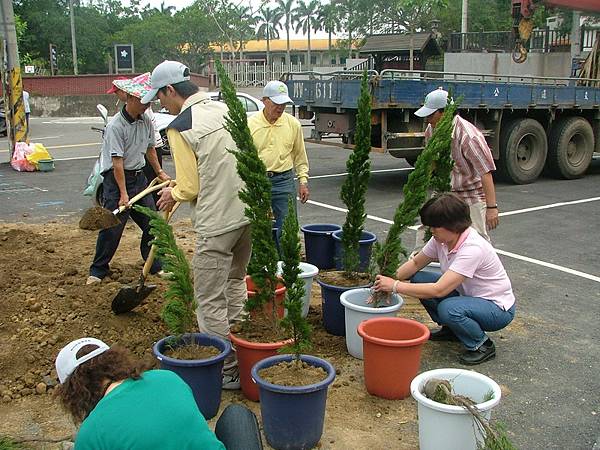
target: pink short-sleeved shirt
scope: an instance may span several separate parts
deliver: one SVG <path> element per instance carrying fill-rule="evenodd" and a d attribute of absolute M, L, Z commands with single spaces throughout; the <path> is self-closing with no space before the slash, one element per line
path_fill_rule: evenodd
<path fill-rule="evenodd" d="M 438 242 L 432 237 L 421 251 L 428 257 L 436 260 L 440 263 L 442 274 L 449 270 L 464 276 L 466 280 L 457 287 L 457 291 L 462 295 L 487 299 L 492 301 L 504 310 L 508 310 L 515 302 L 515 298 L 510 281 L 502 264 L 492 246 L 472 228 L 468 228 L 461 235 L 454 249 L 449 252 L 446 245 Z"/>

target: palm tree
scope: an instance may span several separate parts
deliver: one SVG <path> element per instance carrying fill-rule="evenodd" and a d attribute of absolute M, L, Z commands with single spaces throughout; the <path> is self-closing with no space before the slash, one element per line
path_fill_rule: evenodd
<path fill-rule="evenodd" d="M 283 23 L 280 23 L 279 26 L 286 31 L 286 50 L 287 48 L 286 57 L 286 64 L 289 66 L 291 62 L 290 51 L 290 28 L 292 27 L 293 17 L 294 4 L 295 0 L 277 0 L 277 8 L 278 12 L 284 19 Z"/>
<path fill-rule="evenodd" d="M 332 53 L 332 34 L 339 30 L 340 30 L 339 16 L 339 12 L 338 8 L 336 4 L 331 3 L 329 4 L 325 4 L 320 7 L 318 11 L 318 21 L 322 24 L 322 29 L 328 33 L 328 52 L 331 59 Z"/>
<path fill-rule="evenodd" d="M 278 10 L 274 8 L 270 8 L 267 6 L 262 6 L 259 10 L 259 14 L 257 18 L 259 25 L 257 33 L 257 39 L 259 40 L 265 37 L 267 45 L 266 63 L 268 68 L 271 68 L 270 41 L 272 38 L 279 39 L 279 32 L 277 28 L 281 20 L 282 16 Z"/>
<path fill-rule="evenodd" d="M 243 50 L 245 41 L 252 35 L 256 19 L 250 7 L 244 7 L 241 4 L 233 7 L 235 19 L 234 24 L 235 33 L 239 40 L 239 56 L 240 62 L 243 58 Z"/>
<path fill-rule="evenodd" d="M 311 30 L 317 31 L 321 29 L 321 25 L 319 21 L 318 16 L 314 13 L 318 10 L 319 4 L 317 0 L 308 0 L 306 1 L 300 0 L 298 5 L 294 10 L 294 14 L 293 19 L 296 23 L 295 31 L 298 32 L 302 31 L 302 33 L 307 35 L 307 68 L 310 69 L 311 65 Z"/>

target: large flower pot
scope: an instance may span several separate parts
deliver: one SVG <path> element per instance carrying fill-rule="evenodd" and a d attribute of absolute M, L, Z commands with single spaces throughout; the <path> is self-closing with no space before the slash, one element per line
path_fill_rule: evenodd
<path fill-rule="evenodd" d="M 361 272 L 366 272 L 369 266 L 371 254 L 372 246 L 377 239 L 375 234 L 367 231 L 363 231 L 359 243 L 359 266 L 358 270 Z M 338 270 L 344 270 L 343 263 L 342 230 L 334 232 L 332 236 L 334 241 L 334 256 L 335 268 Z"/>
<path fill-rule="evenodd" d="M 311 365 L 323 368 L 327 373 L 327 378 L 321 382 L 305 386 L 283 386 L 272 384 L 262 379 L 259 374 L 260 370 L 270 367 L 284 361 L 292 360 L 292 355 L 279 355 L 262 360 L 252 368 L 252 377 L 259 386 L 263 427 L 266 439 L 270 446 L 277 450 L 287 449 L 294 450 L 312 449 L 316 446 L 322 436 L 328 387 L 335 378 L 335 369 L 330 363 L 322 359 L 307 355 L 301 355 L 301 360 Z"/>
<path fill-rule="evenodd" d="M 281 280 L 279 280 L 275 291 L 275 303 L 276 313 L 279 318 L 284 318 L 284 308 L 283 304 L 285 299 L 285 295 L 286 289 Z M 257 287 L 251 277 L 252 276 L 247 275 L 245 279 L 248 293 L 248 297 L 252 297 L 256 295 Z M 263 307 L 263 311 L 267 317 L 271 315 L 273 306 L 273 302 L 267 302 Z"/>
<path fill-rule="evenodd" d="M 345 328 L 345 309 L 340 300 L 341 293 L 358 288 L 365 287 L 367 286 L 356 286 L 342 287 L 328 284 L 317 278 L 317 281 L 321 288 L 322 306 L 322 313 L 324 328 L 328 333 L 339 336 L 344 336 L 346 331 Z"/>
<path fill-rule="evenodd" d="M 363 322 L 358 326 L 358 333 L 363 339 L 364 372 L 366 389 L 369 393 L 376 396 L 389 399 L 402 399 L 410 395 L 410 384 L 412 380 L 418 373 L 422 346 L 429 338 L 430 332 L 426 326 L 418 322 L 408 319 L 393 317 L 374 318 Z"/>
<path fill-rule="evenodd" d="M 252 367 L 258 362 L 271 356 L 275 356 L 278 350 L 291 341 L 289 340 L 272 343 L 257 343 L 248 341 L 241 338 L 232 333 L 230 338 L 235 348 L 237 357 L 241 388 L 243 394 L 250 400 L 255 401 L 259 401 L 259 396 L 258 387 L 252 379 L 251 372 Z"/>
<path fill-rule="evenodd" d="M 200 333 L 183 334 L 178 340 L 172 336 L 159 340 L 153 347 L 153 353 L 159 361 L 161 369 L 171 370 L 176 373 L 190 386 L 199 409 L 207 421 L 218 413 L 221 400 L 222 374 L 224 361 L 231 351 L 231 344 L 226 340 L 217 336 Z M 213 346 L 219 349 L 221 353 L 213 357 L 200 360 L 184 360 L 176 359 L 166 356 L 164 352 L 167 346 L 174 347 L 192 343 L 192 342 L 202 346 Z"/>
<path fill-rule="evenodd" d="M 310 303 L 312 290 L 312 285 L 314 277 L 318 274 L 319 270 L 317 266 L 304 262 L 300 262 L 299 265 L 301 272 L 299 276 L 304 282 L 304 295 L 302 299 L 303 304 L 302 313 L 302 317 L 307 317 L 309 310 Z M 283 262 L 279 260 L 278 265 L 278 276 L 282 276 L 282 266 Z M 285 313 L 287 316 L 287 309 Z"/>
<path fill-rule="evenodd" d="M 444 368 L 425 372 L 414 378 L 411 384 L 411 393 L 418 405 L 419 441 L 421 450 L 436 450 L 442 448 L 446 450 L 476 450 L 483 441 L 484 437 L 471 414 L 462 407 L 443 404 L 434 401 L 424 396 L 422 392 L 427 381 L 432 378 L 449 380 L 453 388 L 453 393 L 466 396 L 476 402 L 475 406 L 484 418 L 490 421 L 491 411 L 501 400 L 501 391 L 499 385 L 492 379 L 474 371 L 450 368 Z M 485 402 L 491 392 L 494 396 Z"/>
<path fill-rule="evenodd" d="M 401 296 L 397 294 L 391 294 L 391 304 L 379 307 L 375 307 L 371 304 L 367 304 L 367 301 L 372 294 L 370 289 L 365 288 L 354 289 L 341 293 L 340 300 L 345 309 L 345 325 L 346 343 L 348 351 L 355 358 L 363 359 L 363 340 L 358 334 L 357 328 L 361 322 L 377 317 L 395 317 L 398 311 L 403 304 L 403 300 Z"/>
<path fill-rule="evenodd" d="M 304 234 L 305 253 L 307 262 L 316 266 L 322 270 L 335 268 L 334 257 L 334 243 L 332 235 L 335 231 L 341 230 L 341 226 L 334 224 L 311 224 L 300 227 Z"/>

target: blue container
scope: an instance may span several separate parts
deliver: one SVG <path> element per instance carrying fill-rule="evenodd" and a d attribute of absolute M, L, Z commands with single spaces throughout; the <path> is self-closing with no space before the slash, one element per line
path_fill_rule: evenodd
<path fill-rule="evenodd" d="M 304 234 L 306 261 L 307 262 L 316 266 L 322 270 L 331 269 L 335 267 L 334 258 L 334 241 L 332 235 L 333 233 L 342 229 L 339 225 L 333 224 L 312 224 L 300 227 Z"/>
<path fill-rule="evenodd" d="M 335 377 L 335 369 L 328 361 L 308 355 L 301 355 L 299 359 L 313 366 L 323 368 L 327 373 L 327 378 L 319 383 L 305 386 L 282 386 L 268 383 L 259 376 L 259 371 L 285 361 L 290 361 L 293 355 L 278 355 L 261 360 L 253 366 L 251 373 L 253 379 L 258 385 L 264 434 L 269 445 L 277 450 L 301 450 L 315 448 L 322 435 L 328 387 L 333 381 Z"/>
<path fill-rule="evenodd" d="M 209 420 L 217 414 L 221 402 L 222 382 L 222 372 L 225 359 L 232 350 L 230 342 L 220 337 L 199 333 L 185 334 L 171 346 L 179 346 L 193 342 L 203 346 L 213 346 L 219 349 L 221 353 L 211 358 L 199 360 L 179 360 L 164 355 L 164 351 L 174 338 L 173 336 L 161 339 L 153 347 L 153 353 L 160 362 L 160 368 L 173 371 L 181 377 L 191 388 L 198 407 L 205 419 Z"/>
<path fill-rule="evenodd" d="M 359 272 L 366 272 L 369 266 L 372 247 L 377 238 L 375 234 L 367 231 L 363 231 L 359 243 Z M 334 258 L 336 270 L 344 270 L 343 263 L 342 232 L 341 230 L 333 233 L 334 247 Z"/>
<path fill-rule="evenodd" d="M 316 280 L 321 287 L 322 307 L 323 324 L 326 331 L 331 334 L 338 336 L 345 336 L 346 332 L 345 325 L 345 309 L 340 300 L 341 294 L 349 290 L 360 288 L 368 287 L 368 285 L 344 287 L 327 284 L 319 279 Z"/>

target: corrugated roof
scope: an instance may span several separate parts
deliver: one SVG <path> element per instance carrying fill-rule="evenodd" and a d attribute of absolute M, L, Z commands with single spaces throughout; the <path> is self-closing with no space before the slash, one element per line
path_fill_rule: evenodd
<path fill-rule="evenodd" d="M 267 45 L 266 40 L 251 40 L 244 43 L 244 52 L 266 52 Z M 290 39 L 290 51 L 307 51 L 308 47 L 307 39 Z M 328 51 L 328 39 L 311 39 L 311 50 L 316 51 Z M 270 48 L 271 52 L 286 52 L 286 39 L 270 40 Z M 220 52 L 220 46 L 216 44 L 212 44 L 211 47 L 215 52 Z M 339 39 L 332 39 L 332 46 L 334 49 Z M 229 45 L 225 44 L 224 49 L 225 53 L 229 51 Z"/>
<path fill-rule="evenodd" d="M 364 45 L 360 50 L 361 53 L 373 53 L 391 51 L 405 51 L 410 49 L 411 34 L 391 34 L 389 35 L 372 35 L 367 37 Z M 431 33 L 413 33 L 414 45 L 414 49 L 423 50 L 429 40 L 432 36 Z"/>

